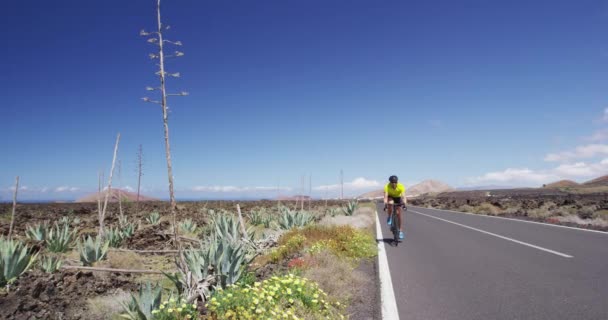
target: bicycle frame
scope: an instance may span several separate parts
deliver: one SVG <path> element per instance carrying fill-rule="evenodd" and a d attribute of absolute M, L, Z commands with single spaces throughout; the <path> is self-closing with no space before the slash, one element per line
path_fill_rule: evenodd
<path fill-rule="evenodd" d="M 399 230 L 400 222 L 400 215 L 396 214 L 398 207 L 403 207 L 402 215 L 407 209 L 404 204 L 399 204 L 391 203 L 393 204 L 388 204 L 387 203 L 386 208 L 390 208 L 391 222 L 391 231 L 393 234 L 393 243 L 397 246 L 400 239 L 399 238 L 400 228 Z"/>

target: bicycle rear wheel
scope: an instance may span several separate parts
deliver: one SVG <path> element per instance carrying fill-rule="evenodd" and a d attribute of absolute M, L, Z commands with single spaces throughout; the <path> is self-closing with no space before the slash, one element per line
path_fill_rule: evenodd
<path fill-rule="evenodd" d="M 392 230 L 394 238 L 394 242 L 396 246 L 397 245 L 399 241 L 400 229 L 399 231 L 400 219 L 398 215 L 397 215 L 395 211 L 393 211 L 393 217 L 392 221 L 393 223 Z M 395 210 L 395 209 L 396 208 L 392 209 Z"/>

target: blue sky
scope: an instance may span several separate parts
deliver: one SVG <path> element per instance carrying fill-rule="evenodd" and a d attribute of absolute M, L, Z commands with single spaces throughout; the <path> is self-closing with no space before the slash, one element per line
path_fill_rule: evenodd
<path fill-rule="evenodd" d="M 190 91 L 190 96 L 171 99 L 170 126 L 176 188 L 178 198 L 221 198 L 275 196 L 277 184 L 285 195 L 299 192 L 301 176 L 311 177 L 315 196 L 335 195 L 341 168 L 350 195 L 377 188 L 393 173 L 409 185 L 427 179 L 438 179 L 453 186 L 486 185 L 536 186 L 563 177 L 581 182 L 608 172 L 608 117 L 605 111 L 608 106 L 608 4 L 604 1 L 268 1 L 164 1 L 163 21 L 171 27 L 165 37 L 183 42 L 184 56 L 168 62 L 168 71 L 183 75 L 167 83 L 170 91 Z M 95 190 L 98 170 L 109 171 L 116 133 L 122 133 L 119 155 L 122 163 L 122 179 L 113 183 L 127 189 L 136 187 L 135 160 L 138 145 L 142 143 L 145 157 L 143 187 L 147 194 L 166 198 L 167 180 L 160 107 L 142 102 L 146 86 L 158 86 L 154 63 L 147 56 L 156 49 L 137 34 L 143 28 L 150 30 L 155 26 L 155 1 L 9 1 L 1 4 L 0 35 L 6 44 L 0 53 L 3 63 L 1 116 L 6 120 L 0 128 L 3 141 L 0 162 L 0 199 L 9 199 L 15 175 L 22 176 L 21 199 L 72 199 Z"/>

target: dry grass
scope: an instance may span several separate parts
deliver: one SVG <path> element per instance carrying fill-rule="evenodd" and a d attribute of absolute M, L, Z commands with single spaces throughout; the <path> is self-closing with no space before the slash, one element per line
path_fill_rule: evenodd
<path fill-rule="evenodd" d="M 502 215 L 503 211 L 498 207 L 490 203 L 484 202 L 479 206 L 475 208 L 475 213 L 479 214 L 483 214 L 495 216 Z"/>
<path fill-rule="evenodd" d="M 553 212 L 557 209 L 557 205 L 550 201 L 545 203 L 539 208 L 527 210 L 527 216 L 533 218 L 542 219 L 553 216 Z"/>
<path fill-rule="evenodd" d="M 353 269 L 351 265 L 346 261 L 337 257 L 328 251 L 323 251 L 315 255 L 310 263 L 314 265 L 310 268 L 303 271 L 303 276 L 318 283 L 321 288 L 330 296 L 345 301 L 352 302 L 353 293 L 359 290 L 364 286 L 369 286 L 373 285 L 372 280 L 365 274 Z"/>
<path fill-rule="evenodd" d="M 596 219 L 601 219 L 605 221 L 608 221 L 608 210 L 598 210 L 600 211 L 596 211 L 593 216 Z"/>
<path fill-rule="evenodd" d="M 121 289 L 118 289 L 117 292 L 111 295 L 94 297 L 87 300 L 87 305 L 88 309 L 87 318 L 90 319 L 101 319 L 116 320 L 121 319 L 119 314 L 122 310 L 121 302 L 129 301 L 131 295 Z"/>
<path fill-rule="evenodd" d="M 558 217 L 557 219 L 561 222 L 573 223 L 581 225 L 587 225 L 603 227 L 608 227 L 608 220 L 605 220 L 600 218 L 592 219 L 581 219 L 579 216 L 575 215 L 568 215 L 570 216 L 562 217 Z"/>
<path fill-rule="evenodd" d="M 457 210 L 462 212 L 475 213 L 475 207 L 468 205 L 461 205 Z"/>
<path fill-rule="evenodd" d="M 107 255 L 107 263 L 108 267 L 112 268 L 123 269 L 144 269 L 143 257 L 133 252 L 125 252 L 109 251 Z"/>

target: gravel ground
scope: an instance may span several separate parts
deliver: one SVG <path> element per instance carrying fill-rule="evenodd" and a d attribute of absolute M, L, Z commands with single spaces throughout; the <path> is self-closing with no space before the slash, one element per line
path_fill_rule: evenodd
<path fill-rule="evenodd" d="M 349 314 L 351 320 L 377 320 L 381 319 L 380 308 L 380 295 L 378 283 L 378 279 L 377 258 L 373 258 L 375 259 L 362 261 L 362 262 L 356 270 L 369 276 L 369 285 L 365 286 L 353 297 L 353 301 L 347 310 L 347 314 Z"/>

